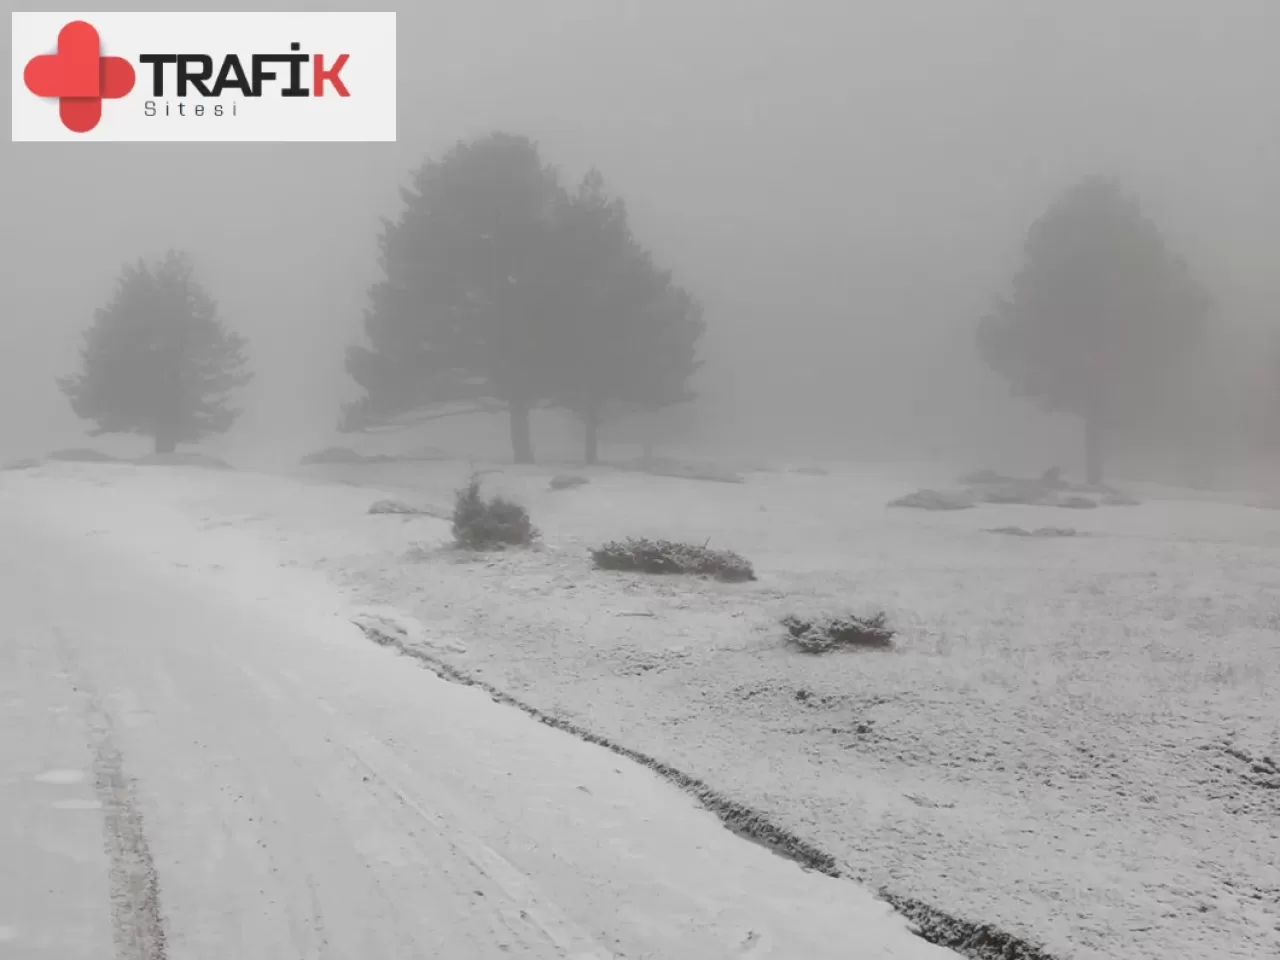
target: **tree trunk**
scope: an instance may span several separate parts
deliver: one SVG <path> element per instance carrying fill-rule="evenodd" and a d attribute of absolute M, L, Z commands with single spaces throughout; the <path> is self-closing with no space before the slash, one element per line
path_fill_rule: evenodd
<path fill-rule="evenodd" d="M 1104 459 L 1102 418 L 1095 412 L 1085 416 L 1084 421 L 1085 462 L 1087 483 L 1093 486 L 1100 485 L 1103 481 L 1103 475 Z"/>
<path fill-rule="evenodd" d="M 510 427 L 510 432 L 515 464 L 531 464 L 535 462 L 532 442 L 530 412 L 530 408 L 528 404 L 512 402 L 508 404 Z"/>
<path fill-rule="evenodd" d="M 598 450 L 600 418 L 596 412 L 588 412 L 583 416 L 584 432 L 584 460 L 587 465 L 597 465 L 599 461 L 599 454 Z"/>

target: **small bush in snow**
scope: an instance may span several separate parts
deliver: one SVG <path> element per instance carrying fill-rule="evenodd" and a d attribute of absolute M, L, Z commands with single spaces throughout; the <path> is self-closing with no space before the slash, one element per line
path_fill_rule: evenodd
<path fill-rule="evenodd" d="M 48 454 L 47 459 L 74 462 L 87 462 L 96 463 L 119 462 L 119 458 L 110 455 L 90 448 L 74 448 L 54 451 Z"/>
<path fill-rule="evenodd" d="M 449 452 L 439 448 L 430 446 L 423 446 L 398 455 L 386 457 L 392 461 L 412 462 L 429 461 L 433 462 L 451 460 L 452 456 Z"/>
<path fill-rule="evenodd" d="M 452 523 L 452 530 L 457 545 L 466 549 L 483 550 L 499 549 L 509 546 L 530 546 L 537 540 L 538 533 L 524 507 L 499 496 L 487 498 L 482 495 L 479 475 L 473 474 L 467 485 L 456 492 Z"/>
<path fill-rule="evenodd" d="M 562 490 L 571 489 L 585 485 L 590 481 L 586 477 L 581 476 L 566 474 L 559 474 L 551 478 L 549 485 L 551 490 Z"/>
<path fill-rule="evenodd" d="M 633 462 L 630 466 L 651 474 L 682 479 L 739 484 L 745 483 L 745 478 L 735 471 L 719 464 L 708 462 L 687 461 L 663 458 L 649 458 Z"/>
<path fill-rule="evenodd" d="M 1098 503 L 1094 500 L 1086 497 L 1078 496 L 1069 496 L 1060 500 L 1057 505 L 1062 508 L 1079 509 L 1092 509 L 1097 507 Z"/>
<path fill-rule="evenodd" d="M 333 446 L 312 452 L 302 457 L 299 463 L 303 464 L 342 463 L 358 463 L 365 459 L 360 453 L 348 447 L 340 446 Z"/>
<path fill-rule="evenodd" d="M 386 499 L 374 502 L 368 509 L 368 514 L 381 515 L 389 514 L 394 515 L 419 515 L 426 512 L 402 501 Z"/>
<path fill-rule="evenodd" d="M 991 528 L 988 532 L 998 534 L 1022 537 L 1047 538 L 1072 537 L 1077 536 L 1077 531 L 1073 528 L 1043 527 L 1034 530 L 1030 530 L 1017 526 L 1008 526 L 997 528 Z"/>
<path fill-rule="evenodd" d="M 892 644 L 894 631 L 888 627 L 886 615 L 882 612 L 868 617 L 849 615 L 814 617 L 786 616 L 781 622 L 788 632 L 788 640 L 803 652 L 815 654 L 850 648 L 885 648 Z"/>
<path fill-rule="evenodd" d="M 970 508 L 974 505 L 971 497 L 964 494 L 947 492 L 928 489 L 924 489 L 906 495 L 889 503 L 888 507 L 934 510 L 957 510 Z"/>
<path fill-rule="evenodd" d="M 978 494 L 984 502 L 994 504 L 1040 505 L 1044 506 L 1056 504 L 1056 493 L 1036 480 L 1014 480 L 1006 483 L 995 485 L 981 489 Z"/>
<path fill-rule="evenodd" d="M 1102 503 L 1107 506 L 1133 506 L 1140 505 L 1141 501 L 1134 497 L 1121 491 L 1113 491 L 1106 491 L 1103 496 Z"/>
<path fill-rule="evenodd" d="M 228 470 L 234 469 L 230 463 L 214 456 L 198 452 L 183 452 L 178 451 L 169 453 L 151 453 L 134 461 L 141 465 L 170 466 L 183 466 L 200 467 L 209 469 Z"/>
<path fill-rule="evenodd" d="M 367 455 L 361 454 L 349 448 L 340 446 L 332 446 L 309 454 L 301 458 L 300 463 L 305 465 L 324 464 L 378 464 L 393 463 L 400 459 L 415 459 L 411 457 L 398 457 L 380 453 Z"/>
<path fill-rule="evenodd" d="M 592 559 L 597 567 L 605 570 L 660 574 L 677 574 L 705 576 L 727 582 L 742 582 L 756 579 L 752 564 L 741 556 L 730 551 L 664 540 L 652 540 L 645 538 L 630 538 L 620 541 L 611 541 L 591 551 Z"/>

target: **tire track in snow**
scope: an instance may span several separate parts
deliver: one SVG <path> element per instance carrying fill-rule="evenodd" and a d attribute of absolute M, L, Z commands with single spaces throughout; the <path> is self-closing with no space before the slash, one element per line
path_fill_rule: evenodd
<path fill-rule="evenodd" d="M 568 960 L 617 960 L 621 959 L 573 921 L 551 900 L 544 896 L 531 878 L 487 844 L 461 826 L 417 799 L 411 787 L 397 773 L 407 772 L 401 762 L 374 738 L 329 724 L 325 738 L 362 777 L 363 782 L 384 806 L 398 807 L 441 839 L 455 855 L 469 863 L 479 876 L 491 882 L 506 899 L 513 912 L 510 929 L 514 935 L 525 936 L 529 927 Z M 290 700 L 272 681 L 241 664 L 241 672 L 271 700 L 282 703 Z M 339 711 L 323 697 L 315 697 L 313 705 L 329 717 L 338 717 Z M 302 690 L 302 683 L 288 672 L 277 679 Z M 410 829 L 406 834 L 412 838 L 416 833 Z"/>
<path fill-rule="evenodd" d="M 445 680 L 485 691 L 496 702 L 517 708 L 542 723 L 602 747 L 649 768 L 699 802 L 706 809 L 716 815 L 729 831 L 805 868 L 833 878 L 859 880 L 840 867 L 834 857 L 770 821 L 765 815 L 717 793 L 709 785 L 663 762 L 564 719 L 552 716 L 408 641 L 395 628 L 394 623 L 373 621 L 364 616 L 350 620 L 370 641 L 409 657 Z M 929 904 L 882 889 L 876 893 L 909 921 L 915 934 L 926 941 L 973 960 L 1061 960 L 1037 944 L 1028 942 L 988 924 L 958 918 Z M 746 958 L 758 955 L 770 945 L 748 937 L 736 956 Z"/>
<path fill-rule="evenodd" d="M 166 937 L 160 904 L 159 881 L 143 827 L 143 822 L 133 785 L 124 772 L 123 757 L 114 739 L 114 723 L 96 688 L 87 678 L 65 633 L 54 625 L 57 657 L 84 701 L 83 709 L 92 757 L 95 789 L 103 811 L 104 845 L 108 857 L 112 924 L 116 960 L 167 960 Z"/>

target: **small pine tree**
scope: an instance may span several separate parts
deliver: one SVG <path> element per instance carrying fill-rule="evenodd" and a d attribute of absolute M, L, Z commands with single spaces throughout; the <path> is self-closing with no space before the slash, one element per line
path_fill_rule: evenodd
<path fill-rule="evenodd" d="M 479 475 L 473 475 L 465 486 L 456 491 L 452 529 L 457 545 L 466 549 L 481 550 L 500 549 L 507 546 L 530 546 L 538 540 L 538 533 L 524 507 L 519 504 L 499 496 L 487 498 L 482 495 Z"/>
<path fill-rule="evenodd" d="M 91 434 L 130 433 L 152 437 L 157 453 L 172 453 L 179 443 L 192 443 L 230 428 L 240 413 L 229 404 L 229 393 L 251 381 L 244 338 L 225 327 L 218 315 L 217 304 L 197 281 L 188 256 L 172 250 L 154 267 L 141 260 L 123 268 L 111 300 L 96 312 L 95 320 L 84 336 L 79 373 L 56 380 L 77 416 L 97 423 Z"/>

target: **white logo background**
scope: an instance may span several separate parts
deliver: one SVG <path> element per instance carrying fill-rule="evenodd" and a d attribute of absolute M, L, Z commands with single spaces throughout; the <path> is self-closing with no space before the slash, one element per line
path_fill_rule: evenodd
<path fill-rule="evenodd" d="M 221 142 L 396 141 L 396 13 L 44 13 L 16 12 L 12 14 L 12 140 L 17 141 L 217 141 Z M 103 101 L 102 119 L 92 131 L 78 134 L 65 128 L 58 115 L 58 100 L 39 98 L 27 89 L 23 74 L 30 58 L 56 52 L 58 32 L 69 22 L 83 19 L 99 30 L 101 55 L 129 59 L 136 73 L 135 87 L 125 98 Z M 300 54 L 322 54 L 329 69 L 340 54 L 350 54 L 340 76 L 351 96 L 343 98 L 328 84 L 322 97 L 281 97 L 278 92 L 289 83 L 289 64 L 270 64 L 278 79 L 265 82 L 261 97 L 245 97 L 241 91 L 228 89 L 219 98 L 206 98 L 189 89 L 187 97 L 177 98 L 175 65 L 165 65 L 164 97 L 152 97 L 152 67 L 137 60 L 143 53 L 186 53 L 211 55 L 216 72 L 224 55 L 237 54 L 248 75 L 253 54 L 289 54 L 292 41 L 301 44 Z M 312 63 L 303 64 L 302 85 L 312 87 Z M 156 116 L 147 116 L 146 101 L 155 100 Z M 196 103 L 205 105 L 204 116 L 192 115 Z M 223 104 L 223 116 L 214 116 L 213 104 Z M 186 116 L 177 115 L 177 104 L 186 103 Z"/>

